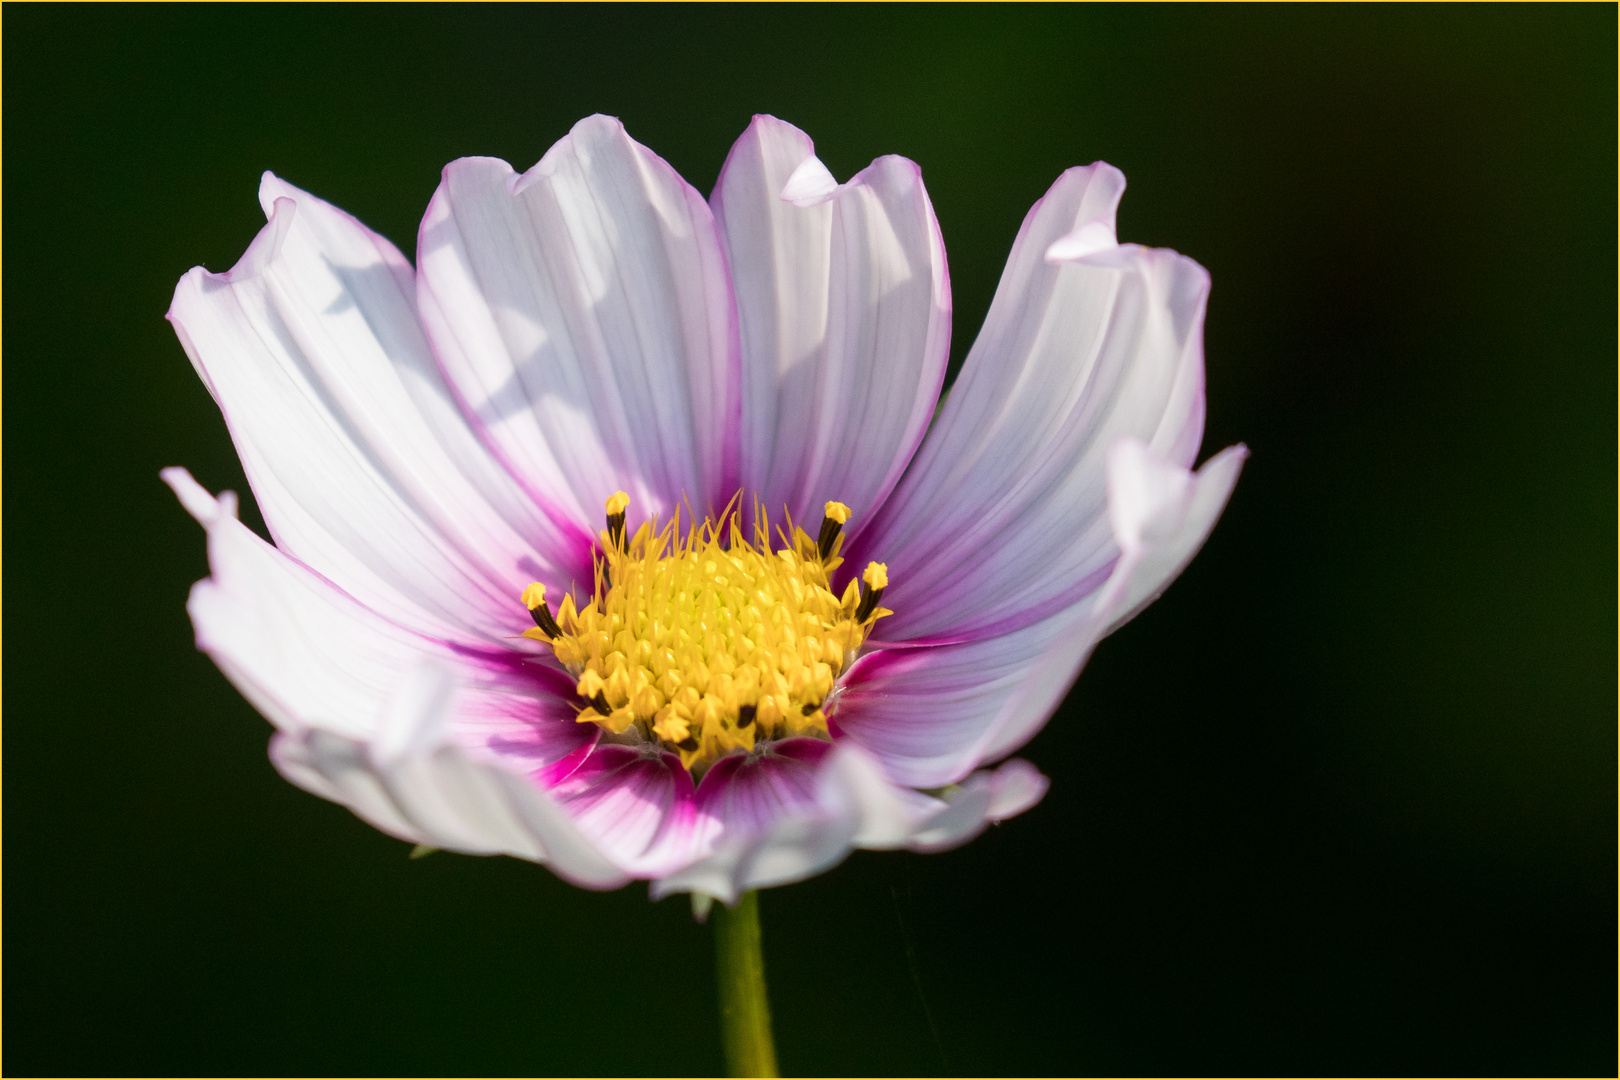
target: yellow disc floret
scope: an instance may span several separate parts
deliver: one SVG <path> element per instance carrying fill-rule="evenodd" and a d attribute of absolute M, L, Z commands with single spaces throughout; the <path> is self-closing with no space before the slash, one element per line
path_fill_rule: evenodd
<path fill-rule="evenodd" d="M 644 523 L 626 543 L 623 522 L 628 500 L 621 492 L 607 503 L 610 529 L 601 532 L 592 599 L 577 611 L 572 597 L 565 595 L 553 623 L 540 586 L 532 584 L 521 597 L 538 624 L 524 635 L 550 643 L 558 660 L 576 677 L 581 709 L 578 718 L 617 736 L 630 732 L 677 750 L 686 768 L 701 768 L 733 750 L 752 750 L 759 740 L 797 735 L 828 736 L 823 704 L 877 619 L 892 613 L 875 603 L 887 583 L 886 568 L 874 562 L 837 597 L 830 589 L 849 509 L 829 502 L 820 538 L 814 540 L 798 527 L 776 534 L 781 545 L 773 550 L 770 524 L 763 510 L 757 510 L 749 540 L 733 503 L 716 522 L 710 519 L 680 535 L 679 516 L 663 527 Z"/>

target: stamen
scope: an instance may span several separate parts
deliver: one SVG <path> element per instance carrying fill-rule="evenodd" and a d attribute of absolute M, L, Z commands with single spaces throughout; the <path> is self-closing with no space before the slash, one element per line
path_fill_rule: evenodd
<path fill-rule="evenodd" d="M 630 501 L 627 493 L 619 490 L 605 501 L 609 539 L 612 547 L 620 551 L 624 551 L 624 538 L 626 518 L 626 511 Z"/>
<path fill-rule="evenodd" d="M 870 562 L 862 575 L 863 588 L 861 600 L 855 615 L 855 622 L 863 624 L 878 610 L 877 605 L 888 583 L 886 564 Z"/>
<path fill-rule="evenodd" d="M 562 636 L 562 632 L 545 600 L 545 585 L 535 582 L 526 587 L 521 597 L 522 601 L 529 610 L 536 625 L 549 641 Z"/>
<path fill-rule="evenodd" d="M 826 561 L 833 552 L 838 537 L 850 514 L 849 506 L 836 501 L 828 501 L 824 507 L 824 519 L 821 526 L 817 544 L 821 560 Z"/>
<path fill-rule="evenodd" d="M 522 594 L 538 625 L 524 635 L 550 644 L 558 662 L 576 679 L 580 723 L 594 723 L 615 735 L 629 734 L 679 752 L 683 766 L 699 773 L 728 752 L 753 751 L 761 742 L 796 736 L 830 737 L 824 705 L 877 619 L 892 613 L 876 606 L 888 578 L 881 563 L 867 567 L 864 586 L 852 581 L 839 597 L 830 590 L 849 508 L 829 501 L 820 542 L 789 523 L 786 531 L 774 533 L 764 509 L 756 508 L 751 540 L 746 537 L 735 499 L 719 516 L 682 532 L 678 513 L 670 523 L 645 522 L 632 537 L 624 526 L 629 497 L 621 491 L 606 502 L 608 529 L 600 535 L 594 587 L 582 609 L 565 593 L 554 618 L 538 582 Z"/>

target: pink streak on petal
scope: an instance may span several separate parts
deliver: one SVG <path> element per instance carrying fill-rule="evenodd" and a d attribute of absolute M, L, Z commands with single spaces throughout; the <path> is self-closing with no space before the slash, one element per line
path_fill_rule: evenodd
<path fill-rule="evenodd" d="M 674 811 L 691 801 L 693 793 L 690 777 L 676 755 L 643 747 L 600 744 L 576 770 L 552 788 L 551 793 L 567 811 L 581 830 L 618 864 L 632 870 L 640 870 L 669 823 Z"/>
<path fill-rule="evenodd" d="M 815 739 L 799 738 L 774 743 L 770 752 L 760 755 L 735 754 L 721 759 L 710 768 L 697 788 L 697 806 L 699 813 L 719 821 L 723 836 L 738 834 L 747 835 L 764 830 L 786 814 L 815 803 L 816 769 L 832 744 Z"/>
<path fill-rule="evenodd" d="M 840 732 L 875 755 L 895 781 L 923 789 L 959 782 L 984 760 L 985 747 L 995 738 L 1002 709 L 1035 662 L 1072 620 L 1056 618 L 1006 634 L 953 645 L 875 652 L 858 659 L 846 676 L 835 716 Z M 1084 657 L 1075 657 L 1071 678 Z"/>

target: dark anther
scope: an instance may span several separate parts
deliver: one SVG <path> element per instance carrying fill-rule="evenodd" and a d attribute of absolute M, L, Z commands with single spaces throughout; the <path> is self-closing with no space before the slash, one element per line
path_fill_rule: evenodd
<path fill-rule="evenodd" d="M 676 744 L 678 748 L 689 752 L 697 750 L 700 744 L 697 739 L 689 735 L 687 738 Z"/>
<path fill-rule="evenodd" d="M 824 504 L 824 518 L 820 529 L 817 546 L 820 559 L 824 562 L 832 555 L 842 528 L 850 516 L 850 508 L 842 503 L 830 500 Z"/>
<path fill-rule="evenodd" d="M 830 555 L 842 528 L 841 524 L 829 515 L 822 521 L 817 543 L 820 558 L 825 561 Z"/>
<path fill-rule="evenodd" d="M 737 726 L 740 729 L 745 729 L 752 725 L 755 719 L 757 711 L 757 706 L 752 704 L 746 704 L 739 707 L 739 712 Z"/>
<path fill-rule="evenodd" d="M 806 702 L 802 708 L 802 714 L 808 716 L 814 713 L 819 706 L 818 703 L 812 702 Z"/>
<path fill-rule="evenodd" d="M 873 589 L 862 580 L 861 587 L 862 597 L 855 615 L 855 622 L 864 623 L 877 607 L 885 589 Z"/>
<path fill-rule="evenodd" d="M 604 508 L 606 514 L 608 538 L 612 548 L 621 552 L 625 551 L 626 512 L 631 500 L 625 491 L 617 491 L 605 501 Z"/>
<path fill-rule="evenodd" d="M 604 716 L 610 715 L 612 710 L 600 689 L 590 700 L 591 704 L 595 708 L 597 712 Z"/>
<path fill-rule="evenodd" d="M 542 602 L 529 610 L 536 625 L 550 638 L 554 640 L 562 637 L 562 632 L 547 604 Z"/>

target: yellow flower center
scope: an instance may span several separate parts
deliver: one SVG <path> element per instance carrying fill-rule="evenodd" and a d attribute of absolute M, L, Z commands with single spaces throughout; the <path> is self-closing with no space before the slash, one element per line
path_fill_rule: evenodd
<path fill-rule="evenodd" d="M 553 617 L 541 583 L 530 584 L 521 597 L 537 624 L 524 635 L 550 644 L 559 662 L 575 675 L 582 706 L 578 718 L 627 741 L 656 740 L 679 753 L 684 767 L 700 770 L 733 750 L 751 751 L 762 740 L 798 735 L 828 738 L 824 704 L 877 619 L 892 613 L 877 605 L 888 580 L 884 564 L 869 563 L 859 583 L 851 581 L 840 598 L 831 591 L 831 576 L 838 567 L 848 506 L 830 501 L 817 539 L 792 526 L 776 534 L 781 546 L 773 550 L 770 523 L 762 508 L 756 510 L 752 539 L 746 539 L 736 503 L 680 536 L 679 516 L 660 529 L 654 520 L 625 538 L 626 495 L 621 491 L 607 501 L 608 528 L 600 533 L 592 599 L 580 610 L 567 595 Z"/>

